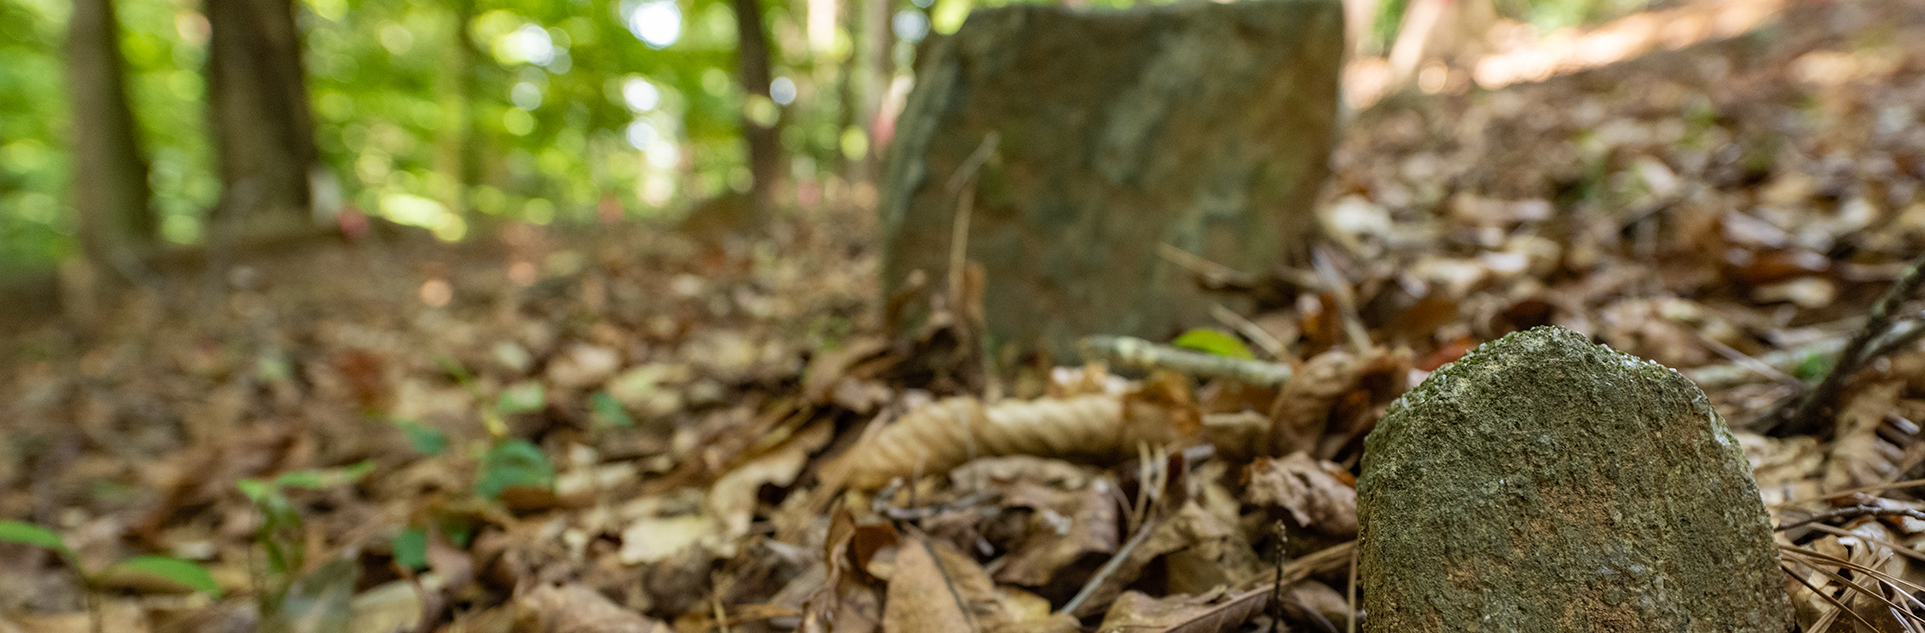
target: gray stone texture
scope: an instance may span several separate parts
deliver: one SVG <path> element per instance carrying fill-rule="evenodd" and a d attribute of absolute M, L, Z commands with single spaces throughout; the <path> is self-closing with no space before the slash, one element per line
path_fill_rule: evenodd
<path fill-rule="evenodd" d="M 997 151 L 975 177 L 967 255 L 987 272 L 984 302 L 992 346 L 1046 347 L 1059 359 L 1075 358 L 1073 341 L 1086 334 L 1129 334 L 1157 339 L 1210 320 L 1190 274 L 1156 255 L 1163 241 L 1239 270 L 1261 274 L 1302 250 L 1315 222 L 1312 208 L 1335 136 L 1338 74 L 1343 51 L 1342 9 L 1339 0 L 1253 0 L 1228 4 L 1196 2 L 1116 12 L 1077 11 L 1055 6 L 1017 5 L 974 11 L 958 32 L 928 47 L 888 156 L 880 202 L 885 290 L 894 293 L 919 268 L 937 288 L 947 276 L 958 197 L 948 184 L 991 132 L 1000 135 Z"/>
<path fill-rule="evenodd" d="M 1739 446 L 1702 391 L 1674 370 L 1609 349 L 1562 328 L 1540 327 L 1489 342 L 1435 373 L 1396 402 L 1367 440 L 1359 488 L 1361 597 L 1367 632 L 1489 631 L 1742 632 L 1781 633 L 1793 626 L 1767 514 Z"/>

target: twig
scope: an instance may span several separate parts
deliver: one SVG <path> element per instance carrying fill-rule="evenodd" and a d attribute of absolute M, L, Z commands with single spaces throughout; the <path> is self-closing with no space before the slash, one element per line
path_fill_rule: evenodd
<path fill-rule="evenodd" d="M 1919 617 L 1911 614 L 1876 592 L 1848 579 L 1837 573 L 1822 567 L 1802 558 L 1794 557 L 1799 563 L 1804 565 L 1840 584 L 1854 589 L 1884 603 L 1896 611 L 1905 612 L 1915 619 Z M 1863 566 L 1846 561 L 1843 566 L 1853 568 L 1855 572 L 1863 573 L 1869 570 Z M 1880 578 L 1872 577 L 1873 582 L 1884 582 Z"/>
<path fill-rule="evenodd" d="M 1861 616 L 1853 611 L 1840 600 L 1823 591 L 1790 568 L 1788 564 L 1781 561 L 1780 566 L 1783 571 L 1816 594 L 1830 603 L 1838 610 L 1843 612 L 1866 626 L 1868 630 L 1877 631 L 1876 627 L 1872 625 Z"/>
<path fill-rule="evenodd" d="M 979 170 L 993 154 L 999 142 L 999 133 L 991 131 L 984 139 L 977 149 L 965 159 L 948 183 L 948 188 L 952 195 L 959 196 L 952 227 L 952 237 L 949 264 L 948 287 L 951 304 L 962 301 L 963 276 L 966 264 L 968 235 L 972 216 L 974 187 L 970 186 Z M 962 310 L 959 305 L 951 305 L 953 310 Z"/>
<path fill-rule="evenodd" d="M 1271 358 L 1284 358 L 1288 351 L 1284 343 L 1249 319 L 1219 303 L 1212 303 L 1210 309 L 1212 317 L 1229 326 L 1259 346 Z"/>
<path fill-rule="evenodd" d="M 1774 531 L 1780 532 L 1800 527 L 1814 523 L 1830 521 L 1836 519 L 1848 519 L 1869 516 L 1879 517 L 1890 516 L 1899 516 L 1925 520 L 1925 512 L 1917 510 L 1902 508 L 1884 508 L 1873 506 L 1855 506 L 1818 514 L 1799 521 L 1779 525 Z"/>
<path fill-rule="evenodd" d="M 1106 358 L 1122 365 L 1145 369 L 1168 369 L 1191 374 L 1200 378 L 1226 378 L 1258 386 L 1275 387 L 1288 382 L 1292 374 L 1291 367 L 1284 364 L 1214 355 L 1161 345 L 1131 337 L 1097 335 L 1083 338 L 1080 345 L 1084 356 Z"/>
<path fill-rule="evenodd" d="M 1775 509 L 1799 503 L 1821 501 L 1861 493 L 1880 492 L 1902 488 L 1925 485 L 1925 479 L 1913 479 L 1869 486 L 1820 493 L 1816 496 L 1804 497 L 1796 499 L 1788 499 L 1774 504 L 1770 504 L 1770 508 Z"/>
<path fill-rule="evenodd" d="M 1137 533 L 1112 556 L 1058 612 L 1073 615 L 1088 600 L 1093 596 L 1097 589 L 1101 586 L 1130 558 L 1134 551 L 1144 544 L 1162 525 L 1164 517 L 1154 516 L 1140 527 Z"/>
<path fill-rule="evenodd" d="M 1766 377 L 1776 382 L 1795 385 L 1805 385 L 1803 381 L 1781 371 L 1771 365 L 1740 351 L 1697 330 L 1692 330 L 1699 340 L 1714 351 L 1736 364 Z"/>
<path fill-rule="evenodd" d="M 1347 620 L 1346 633 L 1355 633 L 1357 622 L 1357 606 L 1356 599 L 1358 575 L 1358 568 L 1360 549 L 1352 548 L 1348 569 L 1347 608 Z"/>
<path fill-rule="evenodd" d="M 1925 338 L 1925 319 L 1915 316 L 1908 319 L 1900 321 L 1892 327 L 1892 333 L 1874 345 L 1871 350 L 1866 353 L 1862 363 L 1893 354 Z"/>
<path fill-rule="evenodd" d="M 1815 355 L 1834 354 L 1844 347 L 1845 341 L 1841 338 L 1826 338 L 1793 348 L 1773 351 L 1751 357 L 1781 372 L 1793 370 L 1807 359 Z M 1685 375 L 1702 388 L 1707 390 L 1738 385 L 1746 382 L 1759 373 L 1752 368 L 1739 363 L 1709 365 L 1681 370 Z"/>
<path fill-rule="evenodd" d="M 1839 395 L 1845 380 L 1873 358 L 1865 355 L 1873 342 L 1888 333 L 1900 305 L 1912 298 L 1925 277 L 1920 271 L 1925 265 L 1925 255 L 1911 262 L 1897 280 L 1873 306 L 1864 325 L 1853 335 L 1826 376 L 1787 412 L 1783 409 L 1774 412 L 1779 418 L 1772 429 L 1774 435 L 1813 434 L 1821 429 L 1820 417 Z"/>
<path fill-rule="evenodd" d="M 1207 259 L 1167 243 L 1159 243 L 1157 253 L 1165 261 L 1184 269 L 1201 278 L 1208 284 L 1214 286 L 1251 286 L 1258 282 L 1259 277 Z"/>

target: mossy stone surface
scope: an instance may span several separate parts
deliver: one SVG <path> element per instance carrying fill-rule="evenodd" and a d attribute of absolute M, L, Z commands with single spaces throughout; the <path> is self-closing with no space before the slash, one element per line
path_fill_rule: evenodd
<path fill-rule="evenodd" d="M 1793 626 L 1768 516 L 1739 446 L 1702 391 L 1675 370 L 1600 346 L 1569 330 L 1544 326 L 1487 343 L 1430 376 L 1393 404 L 1366 442 L 1359 491 L 1361 597 L 1367 632 L 1465 631 L 1785 632 Z"/>

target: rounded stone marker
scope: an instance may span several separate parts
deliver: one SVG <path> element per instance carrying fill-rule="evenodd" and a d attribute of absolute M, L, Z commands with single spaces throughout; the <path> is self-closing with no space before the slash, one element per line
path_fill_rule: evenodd
<path fill-rule="evenodd" d="M 1672 369 L 1600 346 L 1567 329 L 1541 326 L 1487 343 L 1438 371 L 1394 403 L 1367 440 L 1359 483 L 1360 579 L 1366 633 L 1426 631 L 1737 632 L 1781 633 L 1794 627 L 1767 515 L 1740 447 L 1700 389 Z"/>

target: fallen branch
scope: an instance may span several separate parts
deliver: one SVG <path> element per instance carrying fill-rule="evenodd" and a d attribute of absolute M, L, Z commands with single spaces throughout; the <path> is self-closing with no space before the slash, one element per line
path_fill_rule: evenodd
<path fill-rule="evenodd" d="M 1925 520 L 1925 512 L 1907 508 L 1887 508 L 1872 506 L 1855 506 L 1822 513 L 1798 521 L 1779 525 L 1774 531 L 1781 532 L 1820 522 L 1869 516 L 1881 517 L 1886 516 L 1897 516 Z"/>
<path fill-rule="evenodd" d="M 1913 298 L 1925 277 L 1920 268 L 1925 267 L 1925 255 L 1910 263 L 1884 295 L 1874 304 L 1863 325 L 1848 342 L 1831 369 L 1819 383 L 1787 406 L 1774 410 L 1771 415 L 1778 417 L 1770 427 L 1770 434 L 1779 436 L 1813 434 L 1824 430 L 1823 415 L 1836 399 L 1847 378 L 1881 355 L 1893 352 L 1916 339 L 1918 335 L 1900 335 L 1875 346 L 1880 340 L 1890 336 L 1901 305 Z M 1905 341 L 1897 345 L 1893 341 Z"/>
<path fill-rule="evenodd" d="M 1219 378 L 1235 380 L 1256 386 L 1275 387 L 1288 383 L 1292 374 L 1292 367 L 1284 364 L 1215 355 L 1162 345 L 1133 337 L 1099 335 L 1082 338 L 1080 346 L 1085 357 L 1104 358 L 1120 365 L 1143 369 L 1165 369 L 1189 374 L 1201 378 Z"/>

